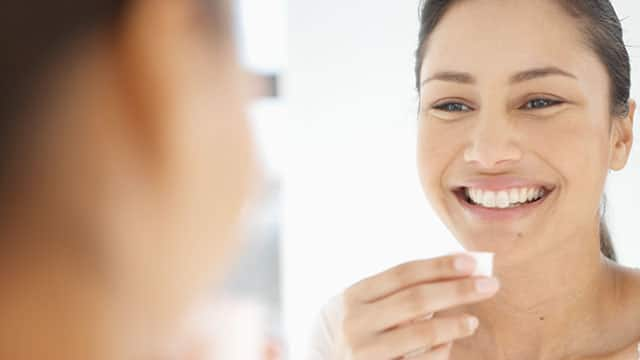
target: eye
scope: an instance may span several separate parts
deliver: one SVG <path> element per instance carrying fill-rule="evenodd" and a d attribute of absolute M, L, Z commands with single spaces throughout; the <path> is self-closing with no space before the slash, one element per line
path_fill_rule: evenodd
<path fill-rule="evenodd" d="M 471 108 L 466 105 L 461 103 L 450 102 L 448 103 L 441 104 L 439 105 L 433 106 L 434 109 L 449 112 L 467 112 L 472 110 Z"/>
<path fill-rule="evenodd" d="M 526 110 L 533 110 L 546 108 L 562 104 L 562 101 L 555 100 L 544 98 L 537 98 L 539 99 L 534 99 L 527 102 L 522 108 Z"/>

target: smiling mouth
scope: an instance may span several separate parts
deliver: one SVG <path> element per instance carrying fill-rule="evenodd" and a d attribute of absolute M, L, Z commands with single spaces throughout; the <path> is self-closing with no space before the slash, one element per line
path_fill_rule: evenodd
<path fill-rule="evenodd" d="M 484 191 L 480 189 L 472 189 L 465 187 L 461 187 L 453 190 L 457 197 L 468 205 L 474 207 L 478 207 L 493 210 L 498 210 L 513 209 L 542 202 L 555 190 L 552 188 L 541 187 L 529 188 L 517 188 L 499 191 Z"/>

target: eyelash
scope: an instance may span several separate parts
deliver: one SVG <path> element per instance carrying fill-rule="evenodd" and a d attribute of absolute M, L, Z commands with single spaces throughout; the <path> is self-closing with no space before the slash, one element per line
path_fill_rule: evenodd
<path fill-rule="evenodd" d="M 552 99 L 544 98 L 537 98 L 531 100 L 526 103 L 526 105 L 528 105 L 532 103 L 540 101 L 544 101 L 548 103 L 550 105 L 546 106 L 541 107 L 546 108 L 555 106 L 559 105 L 563 103 L 562 101 Z M 530 110 L 541 109 L 539 108 L 530 108 L 528 106 L 526 110 Z"/>
<path fill-rule="evenodd" d="M 552 99 L 544 98 L 537 98 L 530 100 L 523 107 L 519 108 L 528 111 L 533 110 L 537 110 L 551 107 L 560 105 L 564 102 Z M 449 112 L 467 112 L 471 110 L 447 110 L 447 106 L 457 105 L 461 105 L 462 107 L 471 108 L 465 104 L 454 102 L 446 103 L 434 106 L 433 109 Z M 547 103 L 547 106 L 537 107 L 532 107 L 528 105 L 539 101 L 543 101 Z"/>

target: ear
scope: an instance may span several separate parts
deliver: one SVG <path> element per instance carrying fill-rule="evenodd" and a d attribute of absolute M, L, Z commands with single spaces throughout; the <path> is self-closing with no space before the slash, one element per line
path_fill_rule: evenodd
<path fill-rule="evenodd" d="M 217 38 L 212 37 L 211 29 L 203 19 L 205 15 L 198 1 L 188 0 L 167 1 L 147 0 L 133 0 L 116 39 L 116 51 L 120 62 L 121 80 L 126 106 L 130 115 L 123 120 L 131 135 L 131 140 L 151 166 L 161 167 L 160 171 L 167 171 L 174 164 L 168 164 L 175 153 L 176 142 L 182 141 L 180 130 L 190 116 L 200 115 L 198 105 L 207 102 L 208 90 L 213 82 L 207 75 L 232 53 L 231 46 L 222 35 Z M 209 51 L 215 42 L 218 49 L 230 51 Z"/>
<path fill-rule="evenodd" d="M 623 118 L 614 120 L 611 142 L 610 163 L 610 168 L 617 171 L 624 168 L 629 158 L 633 143 L 633 130 L 634 118 L 636 107 L 636 102 L 633 100 L 629 100 L 629 113 Z"/>

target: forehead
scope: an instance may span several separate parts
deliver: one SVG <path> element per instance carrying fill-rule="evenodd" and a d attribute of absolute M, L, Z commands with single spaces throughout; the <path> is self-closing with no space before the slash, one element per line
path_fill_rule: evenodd
<path fill-rule="evenodd" d="M 463 71 L 475 74 L 481 82 L 483 77 L 504 78 L 523 69 L 550 66 L 556 66 L 572 72 L 577 75 L 594 71 L 594 66 L 604 70 L 594 52 L 588 47 L 578 21 L 552 0 L 466 0 L 456 2 L 445 14 L 430 36 L 422 70 L 422 79 L 427 74 L 444 70 L 452 70 Z"/>

